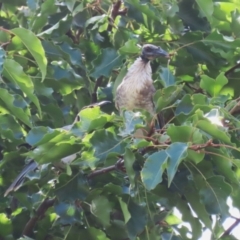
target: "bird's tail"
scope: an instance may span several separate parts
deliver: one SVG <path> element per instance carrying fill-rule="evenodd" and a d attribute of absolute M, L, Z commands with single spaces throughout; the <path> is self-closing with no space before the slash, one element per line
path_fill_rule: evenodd
<path fill-rule="evenodd" d="M 27 173 L 29 173 L 31 171 L 35 170 L 38 166 L 38 164 L 33 160 L 31 160 L 27 165 L 15 179 L 11 185 L 10 185 L 6 191 L 5 190 L 4 196 L 7 196 L 11 191 L 15 191 L 19 189 L 22 185 L 24 181 L 24 179 Z"/>
<path fill-rule="evenodd" d="M 164 117 L 162 112 L 161 112 L 157 114 L 157 119 L 159 127 L 159 129 L 162 129 L 164 127 L 165 123 Z"/>

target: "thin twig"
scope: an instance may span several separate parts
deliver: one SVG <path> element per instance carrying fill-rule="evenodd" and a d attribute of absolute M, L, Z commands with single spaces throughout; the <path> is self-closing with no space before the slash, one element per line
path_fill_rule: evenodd
<path fill-rule="evenodd" d="M 121 10 L 120 11 L 121 4 L 122 6 L 122 2 L 123 1 L 119 0 L 114 4 L 113 4 L 111 12 L 111 17 L 109 21 L 108 30 L 108 31 L 112 31 L 112 30 L 114 23 L 115 20 L 117 16 L 122 15 L 120 16 L 126 15 L 127 11 L 127 8 L 125 8 Z"/>
<path fill-rule="evenodd" d="M 224 231 L 224 233 L 217 239 L 222 239 L 222 237 L 229 236 L 235 227 L 238 227 L 236 226 L 240 223 L 240 219 L 236 219 L 234 223 L 227 229 Z"/>
<path fill-rule="evenodd" d="M 92 103 L 96 103 L 98 101 L 97 97 L 97 93 L 98 87 L 100 87 L 102 83 L 103 77 L 104 76 L 100 76 L 96 81 L 92 95 Z"/>
<path fill-rule="evenodd" d="M 110 172 L 116 170 L 123 170 L 124 161 L 123 159 L 119 159 L 116 163 L 115 165 L 112 165 L 108 167 L 100 169 L 101 170 L 96 170 L 92 172 L 89 174 L 88 174 L 87 178 L 90 179 L 91 179 L 97 176 Z"/>
<path fill-rule="evenodd" d="M 226 71 L 224 75 L 227 77 L 228 77 L 228 75 L 233 72 L 235 71 L 233 70 L 240 68 L 240 63 L 237 63 L 237 64 L 228 70 Z"/>

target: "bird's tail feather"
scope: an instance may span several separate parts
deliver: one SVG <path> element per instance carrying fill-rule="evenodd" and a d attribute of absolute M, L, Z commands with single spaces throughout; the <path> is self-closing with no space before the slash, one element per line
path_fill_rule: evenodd
<path fill-rule="evenodd" d="M 157 114 L 157 119 L 159 127 L 159 129 L 162 129 L 163 128 L 165 124 L 164 117 L 162 112 L 161 112 Z"/>
<path fill-rule="evenodd" d="M 27 173 L 29 173 L 31 171 L 35 170 L 38 166 L 38 164 L 33 160 L 31 160 L 27 165 L 15 179 L 11 185 L 10 185 L 6 191 L 5 190 L 4 196 L 7 196 L 11 191 L 15 191 L 19 189 L 22 185 L 24 181 L 24 179 Z"/>

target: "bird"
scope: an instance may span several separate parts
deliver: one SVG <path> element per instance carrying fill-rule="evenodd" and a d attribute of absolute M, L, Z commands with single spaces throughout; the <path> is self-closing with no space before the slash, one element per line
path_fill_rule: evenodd
<path fill-rule="evenodd" d="M 152 75 L 152 68 L 149 62 L 159 57 L 169 58 L 169 54 L 164 50 L 160 47 L 156 46 L 152 44 L 143 44 L 141 55 L 134 62 L 130 67 L 127 72 L 121 83 L 117 88 L 116 92 L 115 103 L 116 108 L 120 111 L 121 115 L 124 109 L 130 111 L 138 109 L 143 109 L 150 113 L 153 117 L 156 114 L 154 109 L 153 96 L 156 90 L 153 84 Z"/>

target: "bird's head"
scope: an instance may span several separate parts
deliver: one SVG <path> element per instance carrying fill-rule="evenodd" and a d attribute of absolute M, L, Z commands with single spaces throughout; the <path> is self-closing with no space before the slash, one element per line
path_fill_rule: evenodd
<path fill-rule="evenodd" d="M 169 54 L 161 48 L 157 46 L 150 44 L 145 44 L 142 49 L 142 51 L 141 56 L 143 60 L 152 60 L 158 57 L 162 57 L 169 58 Z"/>

